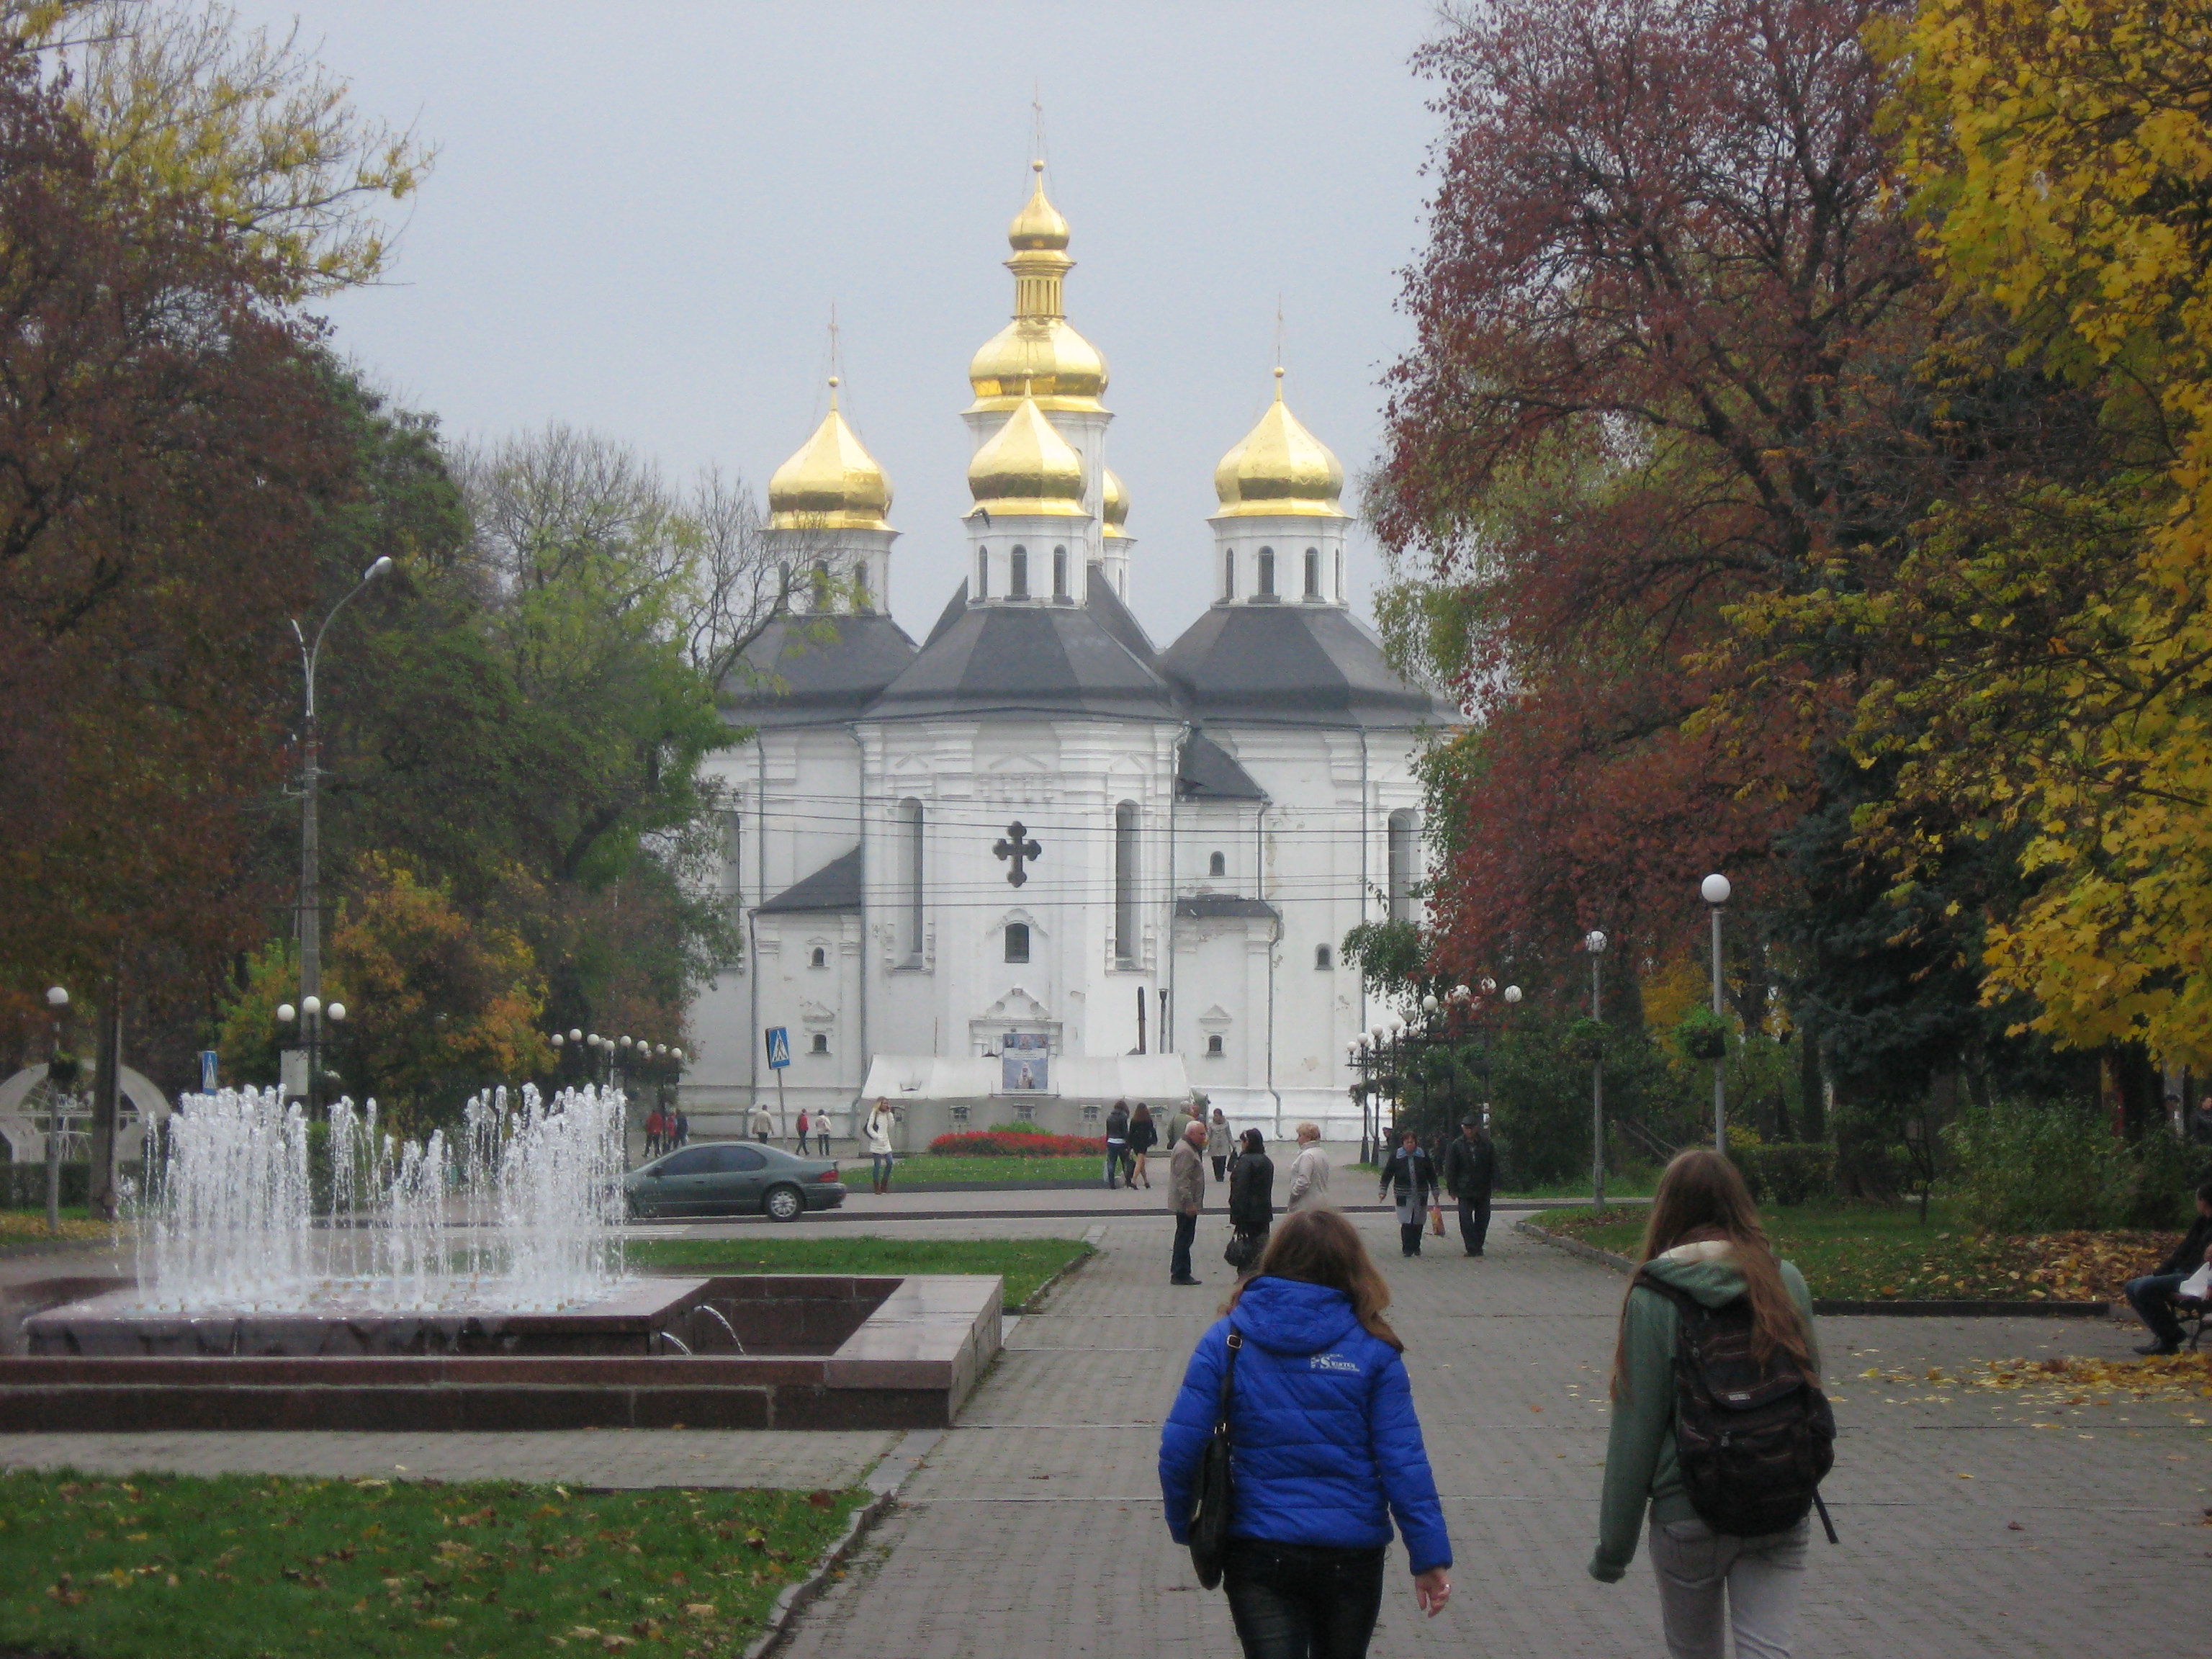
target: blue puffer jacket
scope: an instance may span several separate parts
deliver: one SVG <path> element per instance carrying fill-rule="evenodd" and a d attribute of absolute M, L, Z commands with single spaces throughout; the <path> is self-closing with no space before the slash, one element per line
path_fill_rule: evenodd
<path fill-rule="evenodd" d="M 1162 1435 L 1158 1468 L 1170 1530 L 1178 1543 L 1187 1543 L 1191 1492 L 1212 1425 L 1231 1323 L 1246 1339 L 1237 1362 L 1230 1411 L 1233 1477 L 1231 1536 L 1352 1549 L 1387 1545 L 1394 1514 L 1417 1574 L 1452 1564 L 1449 1545 L 1401 1357 L 1358 1323 L 1348 1297 L 1334 1289 L 1271 1276 L 1250 1281 L 1232 1315 L 1215 1323 L 1200 1340 Z"/>

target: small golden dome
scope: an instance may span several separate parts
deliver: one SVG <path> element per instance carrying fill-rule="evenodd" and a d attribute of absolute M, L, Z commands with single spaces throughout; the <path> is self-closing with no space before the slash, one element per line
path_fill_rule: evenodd
<path fill-rule="evenodd" d="M 975 453 L 968 470 L 968 482 L 977 508 L 995 514 L 1083 517 L 1084 470 L 1080 456 L 1047 422 L 1034 398 L 1024 396 L 1000 429 Z"/>
<path fill-rule="evenodd" d="M 1222 516 L 1289 516 L 1345 517 L 1338 504 L 1345 477 L 1337 458 L 1289 412 L 1282 398 L 1282 368 L 1277 368 L 1274 401 L 1253 429 L 1222 459 L 1213 477 Z"/>
<path fill-rule="evenodd" d="M 888 478 L 846 422 L 837 407 L 837 378 L 830 378 L 830 410 L 807 442 L 773 473 L 768 487 L 772 529 L 889 529 L 885 518 L 893 496 Z"/>
<path fill-rule="evenodd" d="M 1103 534 L 1107 538 L 1125 538 L 1129 502 L 1125 486 L 1116 474 L 1109 468 L 1103 471 L 1102 489 L 1102 515 L 1104 527 Z"/>
<path fill-rule="evenodd" d="M 1040 159 L 1031 163 L 1036 178 L 1032 196 L 1010 225 L 1007 240 L 1016 252 L 1036 250 L 1065 251 L 1070 240 L 1070 226 L 1046 197 L 1041 179 L 1045 163 Z"/>

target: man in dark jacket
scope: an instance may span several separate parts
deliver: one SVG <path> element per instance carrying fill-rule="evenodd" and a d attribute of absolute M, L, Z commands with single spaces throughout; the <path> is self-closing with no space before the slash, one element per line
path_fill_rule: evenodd
<path fill-rule="evenodd" d="M 1406 1131 L 1400 1146 L 1382 1168 L 1378 1196 L 1392 1199 L 1401 1228 L 1401 1255 L 1408 1259 L 1419 1255 L 1427 1207 L 1437 1186 L 1434 1164 L 1412 1130 Z"/>
<path fill-rule="evenodd" d="M 1233 1231 L 1249 1243 L 1244 1272 L 1255 1270 L 1272 1226 L 1273 1210 L 1272 1200 L 1273 1164 L 1264 1150 L 1264 1139 L 1259 1129 L 1244 1131 L 1229 1174 L 1229 1218 Z"/>
<path fill-rule="evenodd" d="M 1468 1256 L 1483 1256 L 1494 1185 L 1495 1152 L 1490 1134 L 1474 1116 L 1462 1120 L 1460 1134 L 1449 1144 L 1443 1160 L 1443 1180 L 1459 1204 L 1459 1228 Z"/>
<path fill-rule="evenodd" d="M 1130 1116 L 1126 1103 L 1117 1100 L 1109 1110 L 1104 1127 L 1105 1183 L 1110 1191 L 1116 1188 L 1119 1176 L 1128 1155 L 1127 1144 Z"/>
<path fill-rule="evenodd" d="M 2181 1284 L 2200 1267 L 2212 1261 L 2212 1180 L 2199 1186 L 2197 1194 L 2197 1220 L 2156 1273 L 2129 1281 L 2124 1294 L 2154 1339 L 2134 1350 L 2138 1355 L 2169 1355 L 2179 1352 L 2183 1334 L 2173 1308 Z"/>

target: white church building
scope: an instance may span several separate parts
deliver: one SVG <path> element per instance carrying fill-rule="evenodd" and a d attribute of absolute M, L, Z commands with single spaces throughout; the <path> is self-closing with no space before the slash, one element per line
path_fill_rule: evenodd
<path fill-rule="evenodd" d="M 1277 396 L 1263 417 L 1215 468 L 1214 602 L 1163 652 L 1126 608 L 1135 560 L 1125 489 L 1107 465 L 1106 362 L 1064 316 L 1069 230 L 1039 181 L 1010 230 L 1015 315 L 970 362 L 968 576 L 919 645 L 883 609 L 894 541 L 890 483 L 836 408 L 770 481 L 771 532 L 818 604 L 774 623 L 750 653 L 759 684 L 728 691 L 726 718 L 755 734 L 710 763 L 728 797 L 726 895 L 743 922 L 744 950 L 691 1009 L 692 1066 L 682 1094 L 697 1133 L 741 1133 L 737 1114 L 780 1096 L 763 1034 L 788 1032 L 782 1109 L 830 1114 L 840 1136 L 855 1132 L 855 1108 L 884 1095 L 900 1106 L 908 1149 L 951 1130 L 1015 1121 L 1093 1135 L 1113 1100 L 1174 1105 L 1196 1093 L 1270 1138 L 1310 1117 L 1334 1139 L 1358 1134 L 1346 1045 L 1377 1017 L 1338 945 L 1352 926 L 1416 904 L 1419 750 L 1456 711 L 1399 676 L 1346 602 L 1342 467 Z"/>

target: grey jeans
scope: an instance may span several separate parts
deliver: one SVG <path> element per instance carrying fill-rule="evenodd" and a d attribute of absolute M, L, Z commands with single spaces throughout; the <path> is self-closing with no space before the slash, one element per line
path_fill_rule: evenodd
<path fill-rule="evenodd" d="M 1797 1601 L 1806 1564 L 1809 1521 L 1784 1534 L 1750 1540 L 1717 1534 L 1700 1519 L 1650 1523 L 1649 1542 L 1661 1595 L 1665 1636 L 1671 1659 L 1725 1659 L 1724 1626 L 1733 1629 L 1737 1659 L 1790 1659 L 1796 1633 Z"/>

